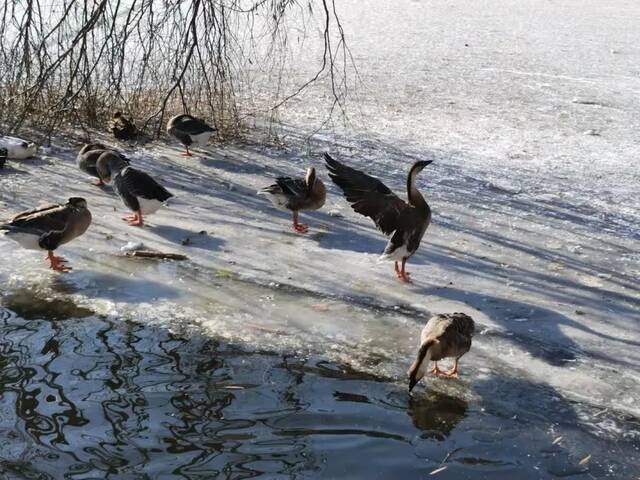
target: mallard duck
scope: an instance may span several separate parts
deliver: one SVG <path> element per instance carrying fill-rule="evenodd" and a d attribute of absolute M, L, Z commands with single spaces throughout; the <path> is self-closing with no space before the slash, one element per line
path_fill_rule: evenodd
<path fill-rule="evenodd" d="M 110 128 L 115 138 L 119 140 L 134 140 L 138 135 L 138 130 L 134 123 L 129 119 L 124 116 L 120 110 L 114 113 L 111 121 Z"/>
<path fill-rule="evenodd" d="M 107 151 L 100 156 L 97 162 L 97 170 L 100 177 L 106 183 L 113 182 L 114 189 L 128 208 L 135 213 L 123 219 L 131 225 L 140 226 L 144 224 L 143 217 L 156 212 L 173 195 L 146 173 L 130 166 L 128 162 L 120 155 L 115 152 Z"/>
<path fill-rule="evenodd" d="M 6 236 L 27 249 L 38 249 L 47 250 L 51 269 L 61 272 L 66 272 L 72 269 L 65 264 L 64 258 L 53 255 L 53 251 L 62 245 L 82 235 L 88 228 L 91 223 L 92 218 L 85 199 L 73 197 L 65 204 L 50 205 L 23 212 L 15 216 L 10 222 L 0 225 L 0 230 L 5 232 Z"/>
<path fill-rule="evenodd" d="M 182 156 L 192 156 L 188 146 L 194 145 L 202 147 L 206 146 L 215 129 L 206 124 L 203 120 L 199 119 L 187 114 L 182 114 L 172 117 L 169 121 L 167 127 L 168 134 L 173 136 L 179 140 L 186 147 L 186 152 Z"/>
<path fill-rule="evenodd" d="M 380 260 L 394 260 L 396 276 L 402 281 L 410 282 L 410 275 L 405 268 L 406 262 L 417 250 L 431 219 L 430 207 L 416 187 L 416 178 L 419 172 L 433 161 L 421 161 L 415 162 L 408 173 L 407 182 L 408 203 L 402 200 L 379 180 L 364 173 L 347 166 L 334 159 L 326 152 L 324 156 L 330 177 L 343 191 L 347 200 L 355 211 L 372 219 L 380 230 L 390 238 Z"/>
<path fill-rule="evenodd" d="M 105 185 L 100 178 L 97 171 L 96 166 L 97 161 L 101 154 L 108 150 L 106 146 L 100 143 L 92 143 L 90 144 L 85 144 L 81 149 L 77 156 L 77 164 L 80 169 L 81 170 L 91 176 L 98 178 L 98 181 L 93 184 L 99 186 Z"/>
<path fill-rule="evenodd" d="M 22 160 L 34 156 L 37 151 L 37 145 L 32 142 L 28 142 L 19 138 L 7 136 L 0 137 L 0 148 L 6 149 L 8 158 Z"/>
<path fill-rule="evenodd" d="M 308 233 L 308 225 L 298 223 L 298 212 L 302 210 L 316 210 L 320 208 L 324 205 L 326 198 L 326 189 L 322 181 L 316 176 L 316 172 L 314 168 L 308 168 L 305 178 L 278 177 L 275 183 L 259 190 L 257 194 L 267 196 L 276 208 L 293 212 L 293 226 L 294 230 L 300 233 Z"/>
<path fill-rule="evenodd" d="M 470 350 L 475 326 L 473 319 L 464 313 L 452 313 L 450 314 L 438 314 L 430 318 L 421 333 L 421 344 L 417 356 L 408 373 L 409 377 L 409 390 L 411 391 L 418 381 L 426 375 L 429 361 L 434 361 L 434 367 L 429 371 L 435 375 L 453 378 L 458 378 L 458 364 L 461 357 Z M 438 368 L 437 362 L 448 357 L 455 357 L 455 364 L 451 370 L 444 372 Z"/>

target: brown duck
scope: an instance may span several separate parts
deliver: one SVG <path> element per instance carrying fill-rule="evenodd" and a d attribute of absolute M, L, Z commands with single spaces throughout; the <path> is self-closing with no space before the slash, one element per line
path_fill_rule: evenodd
<path fill-rule="evenodd" d="M 408 203 L 397 196 L 379 180 L 362 172 L 342 164 L 325 152 L 324 156 L 330 177 L 343 191 L 347 200 L 355 211 L 372 219 L 381 232 L 390 237 L 380 260 L 394 260 L 396 276 L 402 281 L 410 282 L 410 275 L 405 268 L 406 262 L 417 250 L 431 220 L 431 209 L 416 187 L 416 176 L 433 161 L 419 161 L 413 164 L 407 176 L 407 189 Z"/>
<path fill-rule="evenodd" d="M 326 198 L 326 189 L 323 182 L 316 176 L 316 172 L 314 168 L 310 167 L 307 171 L 305 178 L 278 177 L 275 183 L 260 190 L 259 189 L 258 194 L 267 196 L 275 207 L 281 210 L 293 211 L 293 226 L 294 230 L 300 233 L 308 233 L 308 225 L 298 223 L 298 212 L 304 210 L 316 210 L 320 208 L 324 205 Z"/>
<path fill-rule="evenodd" d="M 137 128 L 133 122 L 122 114 L 123 113 L 118 111 L 114 113 L 111 121 L 110 128 L 115 138 L 119 140 L 133 140 L 137 138 L 139 133 Z"/>
<path fill-rule="evenodd" d="M 448 314 L 437 314 L 429 319 L 421 334 L 421 344 L 416 358 L 409 371 L 409 390 L 411 391 L 418 381 L 426 375 L 429 361 L 434 361 L 434 367 L 429 371 L 435 375 L 453 378 L 458 378 L 458 364 L 461 357 L 470 350 L 475 326 L 473 319 L 464 313 L 452 313 Z M 455 357 L 455 364 L 451 370 L 444 372 L 438 368 L 437 362 L 448 357 Z"/>
<path fill-rule="evenodd" d="M 5 235 L 12 240 L 20 244 L 23 248 L 43 250 L 47 251 L 51 269 L 61 272 L 66 272 L 72 269 L 65 264 L 64 258 L 53 255 L 53 251 L 61 245 L 69 242 L 85 233 L 91 223 L 92 218 L 85 199 L 73 197 L 65 204 L 50 205 L 23 212 L 15 216 L 10 222 L 0 225 L 0 231 L 4 231 Z"/>

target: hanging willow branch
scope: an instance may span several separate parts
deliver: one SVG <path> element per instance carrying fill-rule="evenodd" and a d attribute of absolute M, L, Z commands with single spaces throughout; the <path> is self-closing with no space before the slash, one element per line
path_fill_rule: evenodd
<path fill-rule="evenodd" d="M 28 126 L 50 131 L 68 126 L 101 128 L 114 110 L 125 110 L 158 136 L 168 115 L 186 112 L 205 117 L 221 131 L 229 134 L 238 133 L 247 92 L 252 92 L 251 78 L 274 67 L 255 65 L 261 62 L 281 65 L 286 56 L 289 22 L 307 27 L 315 22 L 322 31 L 322 47 L 318 69 L 307 79 L 285 89 L 271 90 L 264 111 L 275 111 L 316 82 L 327 78 L 334 106 L 345 107 L 347 62 L 351 60 L 333 0 L 281 0 L 95 0 L 90 2 L 77 0 L 0 0 L 0 130 L 16 131 Z"/>

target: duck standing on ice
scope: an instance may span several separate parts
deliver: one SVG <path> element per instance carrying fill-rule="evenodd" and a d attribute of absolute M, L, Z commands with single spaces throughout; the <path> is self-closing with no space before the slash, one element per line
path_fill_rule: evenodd
<path fill-rule="evenodd" d="M 76 159 L 78 167 L 85 173 L 98 179 L 98 180 L 94 185 L 99 186 L 103 186 L 104 184 L 98 173 L 96 166 L 98 158 L 107 151 L 111 151 L 105 145 L 98 143 L 91 143 L 83 146 L 78 154 Z M 127 163 L 129 162 L 126 158 L 122 157 Z"/>
<path fill-rule="evenodd" d="M 148 174 L 131 166 L 124 158 L 115 152 L 107 151 L 99 157 L 96 167 L 100 178 L 106 183 L 113 182 L 114 189 L 124 203 L 134 214 L 122 219 L 134 226 L 143 226 L 144 222 L 143 217 L 156 212 L 173 195 Z"/>
<path fill-rule="evenodd" d="M 410 282 L 410 275 L 405 268 L 406 262 L 417 250 L 431 220 L 431 209 L 416 187 L 416 176 L 433 161 L 419 161 L 414 163 L 407 176 L 407 187 L 408 203 L 401 199 L 380 181 L 362 172 L 342 164 L 325 152 L 324 156 L 330 177 L 343 191 L 347 200 L 355 211 L 372 219 L 381 231 L 390 238 L 380 260 L 394 260 L 396 276 L 404 282 Z"/>
<path fill-rule="evenodd" d="M 458 367 L 459 359 L 470 350 L 475 327 L 475 323 L 471 317 L 463 313 L 453 313 L 449 314 L 439 314 L 431 317 L 423 329 L 421 335 L 421 344 L 416 358 L 409 371 L 409 391 L 426 375 L 429 361 L 434 361 L 434 367 L 430 372 L 436 375 L 452 378 L 458 378 Z M 437 362 L 447 357 L 455 358 L 454 368 L 446 372 L 439 370 Z"/>
<path fill-rule="evenodd" d="M 211 127 L 202 120 L 187 114 L 182 114 L 172 117 L 169 121 L 167 127 L 167 133 L 176 138 L 185 146 L 186 152 L 181 155 L 186 156 L 193 156 L 189 149 L 190 146 L 194 145 L 202 147 L 206 146 L 210 138 L 217 129 Z"/>
<path fill-rule="evenodd" d="M 315 169 L 311 167 L 307 169 L 306 177 L 302 178 L 278 177 L 275 183 L 259 190 L 257 194 L 267 196 L 275 207 L 281 210 L 290 211 L 293 213 L 293 229 L 299 233 L 308 233 L 308 225 L 298 223 L 298 212 L 302 210 L 316 210 L 320 208 L 324 205 L 326 198 L 326 189 L 323 182 L 317 177 Z"/>
<path fill-rule="evenodd" d="M 90 225 L 92 218 L 85 199 L 73 197 L 65 204 L 49 205 L 20 213 L 13 218 L 10 222 L 0 225 L 0 231 L 4 232 L 7 237 L 27 249 L 46 250 L 48 254 L 47 258 L 50 263 L 50 268 L 56 271 L 66 272 L 72 269 L 65 265 L 66 260 L 53 254 L 58 247 L 84 234 Z"/>

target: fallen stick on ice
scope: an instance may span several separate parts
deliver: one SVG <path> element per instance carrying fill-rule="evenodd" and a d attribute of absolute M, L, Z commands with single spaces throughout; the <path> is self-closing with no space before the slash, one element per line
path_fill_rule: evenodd
<path fill-rule="evenodd" d="M 137 250 L 135 251 L 126 252 L 126 257 L 136 257 L 155 258 L 177 260 L 186 260 L 189 258 L 185 255 L 173 253 L 168 253 L 152 251 L 142 250 Z"/>

